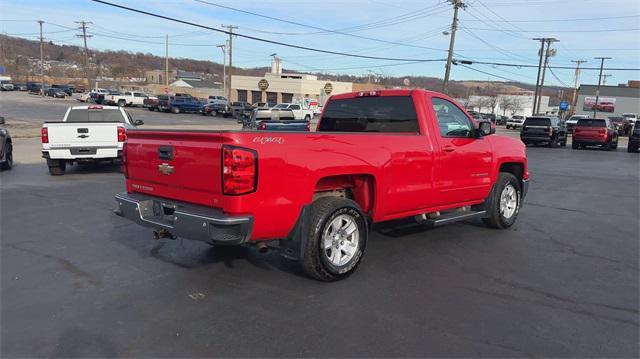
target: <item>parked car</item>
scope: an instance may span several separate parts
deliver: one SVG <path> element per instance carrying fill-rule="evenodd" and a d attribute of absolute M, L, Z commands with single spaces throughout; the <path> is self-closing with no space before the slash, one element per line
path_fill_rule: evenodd
<path fill-rule="evenodd" d="M 134 91 L 126 91 L 122 94 L 113 94 L 105 95 L 104 104 L 109 105 L 116 105 L 121 107 L 128 106 L 144 106 L 144 100 L 150 96 L 142 92 Z"/>
<path fill-rule="evenodd" d="M 40 91 L 39 90 L 41 86 L 41 83 L 35 82 L 27 82 L 26 87 L 27 87 L 27 91 L 30 93 L 34 90 Z"/>
<path fill-rule="evenodd" d="M 200 113 L 205 116 L 210 115 L 214 116 L 223 115 L 226 119 L 230 114 L 229 108 L 227 105 L 221 104 L 212 103 L 208 103 L 208 104 L 203 105 L 200 110 Z"/>
<path fill-rule="evenodd" d="M 58 84 L 54 84 L 50 87 L 53 88 L 60 89 L 65 92 L 68 96 L 71 96 L 73 93 L 73 88 L 69 85 L 63 84 L 65 85 Z"/>
<path fill-rule="evenodd" d="M 573 131 L 579 119 L 589 118 L 589 116 L 587 115 L 574 115 L 565 121 L 565 124 L 569 133 L 573 133 Z"/>
<path fill-rule="evenodd" d="M 45 85 L 43 89 L 40 84 L 38 84 L 34 86 L 31 86 L 29 92 L 28 90 L 28 94 L 36 95 L 40 95 L 45 94 L 45 96 L 47 91 L 50 87 L 47 85 Z"/>
<path fill-rule="evenodd" d="M 65 98 L 67 95 L 68 94 L 61 89 L 59 88 L 49 88 L 46 92 L 46 96 L 57 98 Z"/>
<path fill-rule="evenodd" d="M 241 101 L 235 101 L 237 102 L 232 102 L 229 106 L 229 110 L 231 115 L 236 118 L 239 119 L 239 123 L 242 117 L 249 117 L 251 114 L 251 110 L 252 112 L 251 106 L 252 105 L 247 102 Z"/>
<path fill-rule="evenodd" d="M 9 81 L 4 80 L 0 80 L 0 90 L 3 91 L 13 91 L 14 89 L 14 85 Z"/>
<path fill-rule="evenodd" d="M 76 106 L 68 108 L 61 122 L 44 122 L 41 132 L 42 155 L 46 160 L 51 175 L 63 175 L 68 164 L 83 162 L 116 161 L 122 157 L 123 144 L 126 137 L 126 130 L 144 124 L 141 120 L 133 120 L 129 113 L 122 108 L 113 106 L 91 105 L 87 106 Z"/>
<path fill-rule="evenodd" d="M 619 116 L 609 116 L 611 117 L 607 117 L 611 122 L 614 126 L 618 132 L 618 135 L 623 136 L 627 135 L 630 131 L 633 126 L 628 120 L 623 117 Z"/>
<path fill-rule="evenodd" d="M 627 150 L 629 152 L 638 152 L 640 145 L 640 121 L 636 121 L 630 133 Z"/>
<path fill-rule="evenodd" d="M 324 281 L 342 280 L 354 271 L 364 256 L 370 224 L 409 217 L 432 227 L 473 218 L 482 218 L 489 227 L 508 228 L 515 223 L 528 187 L 529 176 L 525 146 L 517 139 L 490 134 L 490 124 L 474 122 L 462 108 L 446 95 L 418 89 L 402 90 L 393 89 L 338 94 L 330 96 L 315 133 L 236 131 L 207 131 L 194 132 L 162 130 L 128 131 L 125 149 L 127 154 L 123 169 L 126 180 L 126 192 L 115 194 L 116 214 L 153 230 L 156 238 L 185 238 L 226 245 L 252 244 L 265 251 L 270 244 L 279 245 L 281 254 L 300 261 L 303 270 L 312 277 Z"/>
<path fill-rule="evenodd" d="M 24 83 L 15 83 L 14 86 L 14 90 L 21 91 L 27 91 L 27 85 Z"/>
<path fill-rule="evenodd" d="M 634 125 L 638 120 L 638 115 L 634 113 L 623 113 L 622 116 L 624 119 L 628 120 L 631 125 Z"/>
<path fill-rule="evenodd" d="M 607 119 L 595 119 L 588 118 L 578 120 L 576 127 L 575 127 L 572 139 L 572 149 L 579 149 L 588 146 L 599 146 L 606 150 L 616 149 L 618 145 L 618 134 L 614 125 Z"/>
<path fill-rule="evenodd" d="M 187 113 L 200 112 L 203 105 L 201 101 L 194 97 L 190 96 L 170 96 L 166 99 L 160 100 L 158 102 L 158 110 L 160 111 L 171 112 L 177 114 L 182 112 Z"/>
<path fill-rule="evenodd" d="M 143 99 L 143 107 L 144 107 L 151 111 L 158 110 L 159 101 L 162 100 L 162 101 L 166 101 L 169 97 L 168 95 L 156 95 L 158 96 L 154 96 Z"/>
<path fill-rule="evenodd" d="M 509 118 L 509 117 L 501 115 L 498 115 L 495 122 L 496 125 L 505 126 Z"/>
<path fill-rule="evenodd" d="M 0 127 L 0 169 L 4 170 L 8 170 L 12 168 L 13 164 L 13 153 L 12 140 L 11 136 L 9 132 L 6 128 Z M 2 124 L 4 124 L 4 118 L 2 118 Z"/>
<path fill-rule="evenodd" d="M 524 145 L 545 143 L 549 147 L 566 146 L 568 133 L 565 125 L 558 117 L 527 117 L 524 122 L 521 130 L 520 137 Z"/>
<path fill-rule="evenodd" d="M 512 128 L 513 129 L 517 129 L 521 127 L 525 119 L 525 117 L 520 115 L 513 115 L 507 120 L 506 124 L 506 128 L 508 129 Z"/>
<path fill-rule="evenodd" d="M 302 120 L 311 121 L 314 114 L 312 109 L 306 108 L 299 104 L 285 103 L 274 105 L 273 109 L 287 109 L 291 110 L 294 114 L 296 120 Z"/>
<path fill-rule="evenodd" d="M 209 96 L 207 100 L 207 104 L 212 104 L 222 106 L 228 106 L 228 101 L 226 97 L 222 96 Z"/>
<path fill-rule="evenodd" d="M 96 88 L 98 89 L 94 89 L 87 93 L 82 94 L 78 99 L 78 101 L 83 102 L 94 102 L 100 99 L 101 97 L 104 98 L 104 94 L 105 95 L 109 94 L 109 90 L 100 88 Z"/>
<path fill-rule="evenodd" d="M 296 120 L 292 110 L 285 109 L 275 110 L 273 111 L 268 108 L 256 108 L 252 113 L 251 118 L 243 118 L 243 129 L 248 130 L 279 131 L 310 131 L 310 122 L 303 120 Z"/>

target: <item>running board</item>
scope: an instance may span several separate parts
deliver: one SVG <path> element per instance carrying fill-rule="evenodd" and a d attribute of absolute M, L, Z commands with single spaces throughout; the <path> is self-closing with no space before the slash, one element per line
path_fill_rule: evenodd
<path fill-rule="evenodd" d="M 421 223 L 431 227 L 436 227 L 460 221 L 486 216 L 486 210 L 482 210 L 480 211 L 475 211 L 453 212 L 447 213 L 432 219 L 428 218 L 424 215 L 415 217 L 420 220 L 418 221 Z"/>

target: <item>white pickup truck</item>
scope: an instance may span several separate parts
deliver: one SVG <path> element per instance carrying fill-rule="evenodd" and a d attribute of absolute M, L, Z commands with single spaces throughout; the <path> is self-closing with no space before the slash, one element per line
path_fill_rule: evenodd
<path fill-rule="evenodd" d="M 121 107 L 128 106 L 143 106 L 145 98 L 146 99 L 150 97 L 142 92 L 130 91 L 126 91 L 122 94 L 105 95 L 104 104 L 109 105 L 116 105 Z"/>
<path fill-rule="evenodd" d="M 286 103 L 282 103 L 274 106 L 272 109 L 283 109 L 292 110 L 293 114 L 294 114 L 295 120 L 302 120 L 311 121 L 314 115 L 314 111 L 312 109 L 306 108 L 299 104 Z"/>
<path fill-rule="evenodd" d="M 90 105 L 70 107 L 61 122 L 44 122 L 41 132 L 42 155 L 46 160 L 51 175 L 61 175 L 65 173 L 66 165 L 81 162 L 116 161 L 121 158 L 123 146 L 126 136 L 126 130 L 144 124 L 141 120 L 133 120 L 127 111 L 122 108 L 113 106 Z"/>

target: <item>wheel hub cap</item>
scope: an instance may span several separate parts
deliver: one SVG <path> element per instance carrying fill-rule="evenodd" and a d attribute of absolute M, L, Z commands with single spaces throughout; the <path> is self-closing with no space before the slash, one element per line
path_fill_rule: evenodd
<path fill-rule="evenodd" d="M 358 227 L 355 221 L 351 216 L 345 215 L 339 215 L 330 222 L 326 224 L 322 239 L 323 251 L 326 259 L 332 264 L 336 266 L 341 266 L 349 262 L 354 256 L 358 247 L 359 237 L 359 232 Z"/>
<path fill-rule="evenodd" d="M 515 213 L 517 209 L 517 192 L 513 185 L 507 184 L 503 189 L 500 196 L 500 212 L 503 217 L 507 219 L 511 218 Z"/>

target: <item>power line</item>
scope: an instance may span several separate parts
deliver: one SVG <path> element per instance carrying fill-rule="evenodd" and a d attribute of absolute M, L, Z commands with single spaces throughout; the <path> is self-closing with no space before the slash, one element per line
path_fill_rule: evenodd
<path fill-rule="evenodd" d="M 323 53 L 338 55 L 349 57 L 361 58 L 379 60 L 402 61 L 428 62 L 445 61 L 441 59 L 414 59 L 400 58 L 384 57 L 361 55 L 313 48 L 305 46 L 298 45 L 281 42 L 238 33 L 233 33 L 235 36 L 262 42 L 309 51 Z M 91 1 L 114 7 L 133 12 L 167 20 L 213 31 L 229 35 L 229 31 L 211 27 L 184 20 L 179 19 L 129 7 L 102 0 L 91 0 Z"/>
<path fill-rule="evenodd" d="M 555 74 L 551 68 L 549 68 L 550 73 L 551 73 L 556 80 L 562 85 L 569 88 L 572 87 L 565 82 L 559 79 L 557 75 Z"/>
<path fill-rule="evenodd" d="M 397 42 L 384 40 L 350 33 L 338 30 L 333 30 L 284 19 L 236 8 L 203 0 L 194 0 L 196 2 L 230 10 L 247 14 L 272 20 L 317 30 L 324 32 L 328 32 L 362 39 L 372 41 L 390 44 L 399 44 L 403 46 L 418 48 L 423 48 L 433 50 L 439 50 L 446 51 L 446 50 L 414 45 L 402 44 Z M 95 0 L 101 2 L 103 1 Z"/>
<path fill-rule="evenodd" d="M 458 64 L 458 66 L 461 66 L 470 70 L 494 77 L 502 79 L 513 82 L 522 82 L 516 80 L 498 75 L 481 70 L 462 64 Z"/>
<path fill-rule="evenodd" d="M 585 33 L 613 32 L 638 31 L 640 31 L 640 28 L 628 28 L 610 29 L 588 30 L 581 29 L 579 30 L 522 30 L 518 31 L 505 29 L 491 28 L 466 28 L 470 30 L 484 31 L 517 32 L 540 33 Z"/>
<path fill-rule="evenodd" d="M 508 20 L 508 22 L 513 23 L 528 23 L 551 22 L 559 22 L 582 21 L 605 20 L 615 19 L 632 18 L 636 18 L 640 17 L 640 15 L 630 15 L 626 16 L 603 17 L 583 18 L 576 18 L 556 19 L 552 19 L 530 20 Z M 483 21 L 481 20 L 465 20 L 468 21 Z"/>

